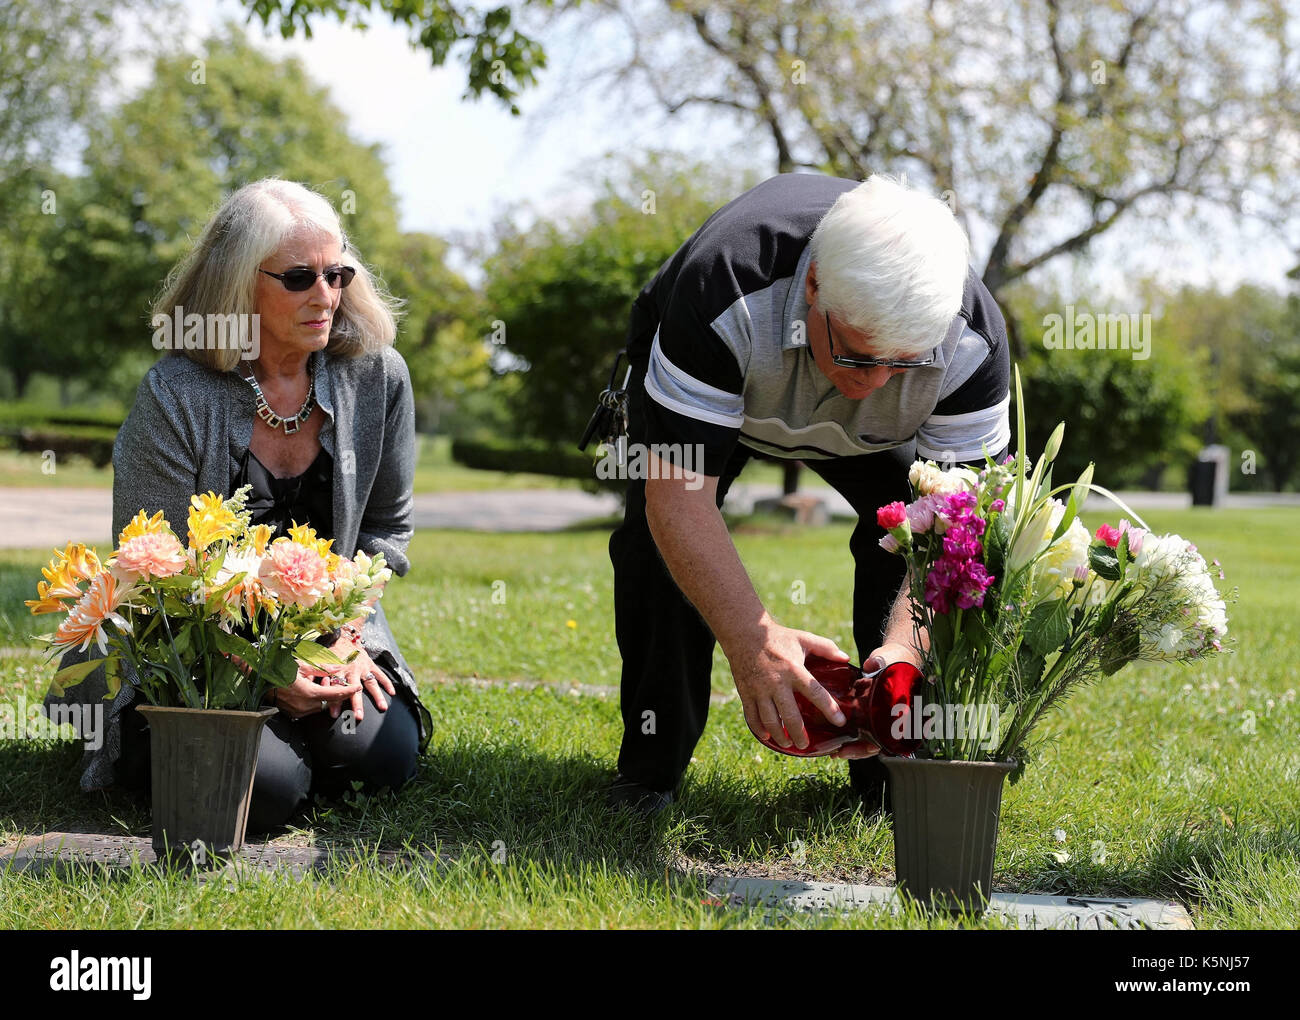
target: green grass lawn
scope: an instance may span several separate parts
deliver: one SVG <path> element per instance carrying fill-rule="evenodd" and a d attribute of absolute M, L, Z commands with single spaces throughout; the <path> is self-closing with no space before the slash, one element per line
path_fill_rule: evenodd
<path fill-rule="evenodd" d="M 618 685 L 606 531 L 590 529 L 545 536 L 420 532 L 412 546 L 413 572 L 394 582 L 384 602 L 423 687 L 436 726 L 420 776 L 400 794 L 320 807 L 306 829 L 282 838 L 380 848 L 425 845 L 455 858 L 449 868 L 397 873 L 363 863 L 340 869 L 324 883 L 256 879 L 234 888 L 139 870 L 121 880 L 11 876 L 0 878 L 0 926 L 11 927 L 564 926 L 665 927 L 949 926 L 952 922 L 914 914 L 776 918 L 704 904 L 703 872 L 892 883 L 892 836 L 888 821 L 864 818 L 847 791 L 844 762 L 787 758 L 763 749 L 747 732 L 737 700 L 715 706 L 679 802 L 652 825 L 606 815 L 602 802 L 621 734 L 616 695 L 599 689 Z M 1155 897 L 1183 901 L 1199 928 L 1293 927 L 1300 916 L 1300 727 L 1297 605 L 1300 601 L 1300 549 L 1285 536 L 1300 514 L 1283 510 L 1151 514 L 1154 527 L 1181 532 L 1223 563 L 1241 598 L 1229 611 L 1233 653 L 1189 667 L 1140 664 L 1066 702 L 1045 727 L 1044 756 L 1005 796 L 995 875 L 996 889 Z M 766 604 L 785 623 L 818 631 L 851 648 L 851 572 L 846 525 L 809 530 L 752 520 L 738 525 L 736 541 Z M 71 742 L 0 741 L 0 837 L 71 828 L 148 834 L 148 804 L 126 794 L 80 794 L 77 784 L 79 750 Z M 24 613 L 43 554 L 0 552 L 0 702 L 39 698 L 52 672 L 27 642 L 40 623 Z M 721 654 L 715 655 L 714 688 L 733 689 Z M 474 677 L 539 683 L 531 689 L 464 682 Z M 790 601 L 797 581 L 805 582 L 807 602 Z"/>

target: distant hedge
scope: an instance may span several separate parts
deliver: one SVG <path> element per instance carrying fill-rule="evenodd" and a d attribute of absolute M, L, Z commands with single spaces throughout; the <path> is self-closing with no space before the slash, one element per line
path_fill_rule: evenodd
<path fill-rule="evenodd" d="M 627 482 L 616 479 L 604 480 L 597 478 L 594 455 L 577 451 L 575 446 L 552 444 L 534 441 L 509 442 L 488 440 L 484 441 L 457 439 L 451 443 L 451 456 L 455 462 L 469 468 L 507 472 L 520 472 L 583 480 L 590 489 L 607 489 L 621 493 Z"/>
<path fill-rule="evenodd" d="M 51 425 L 106 428 L 116 432 L 124 421 L 124 415 L 119 411 L 108 410 L 104 411 L 71 407 L 67 408 L 20 402 L 0 405 L 0 427 L 10 430 Z"/>
<path fill-rule="evenodd" d="M 93 425 L 67 425 L 52 423 L 25 427 L 16 427 L 8 424 L 0 425 L 0 436 L 20 451 L 39 454 L 52 450 L 57 457 L 81 456 L 90 460 L 100 469 L 111 463 L 114 442 L 118 428 Z"/>

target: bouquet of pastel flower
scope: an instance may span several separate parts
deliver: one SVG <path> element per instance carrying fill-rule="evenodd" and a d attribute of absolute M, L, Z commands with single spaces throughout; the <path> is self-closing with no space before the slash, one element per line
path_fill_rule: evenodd
<path fill-rule="evenodd" d="M 965 467 L 942 470 L 931 461 L 916 461 L 909 474 L 914 500 L 879 508 L 877 521 L 887 532 L 881 546 L 906 557 L 915 637 L 930 685 L 923 700 L 936 708 L 925 712 L 921 757 L 977 761 L 1018 759 L 1017 777 L 1030 754 L 1025 739 L 1046 710 L 1073 691 L 1136 660 L 1190 660 L 1221 651 L 1227 627 L 1226 606 L 1211 578 L 1211 568 L 1193 545 L 1175 534 L 1157 535 L 1111 491 L 1093 483 L 1091 463 L 1075 482 L 1052 488 L 1051 466 L 1060 448 L 1065 423 L 1058 425 L 1033 471 L 1026 457 L 1023 400 L 1017 372 L 1018 454 L 976 472 Z M 1077 514 L 1089 490 L 1109 497 L 1135 520 L 1101 525 L 1091 537 Z M 1212 571 L 1223 577 L 1216 559 Z"/>
<path fill-rule="evenodd" d="M 187 544 L 182 544 L 160 511 L 150 517 L 142 510 L 120 534 L 116 551 L 102 563 L 94 550 L 72 542 L 43 569 L 36 599 L 26 603 L 34 614 L 66 611 L 67 616 L 54 634 L 45 636 L 51 656 L 96 645 L 102 656 L 67 666 L 54 676 L 51 689 L 58 695 L 103 664 L 111 698 L 120 690 L 125 665 L 131 667 L 127 677 L 151 704 L 195 708 L 258 709 L 267 688 L 293 684 L 301 661 L 315 667 L 342 665 L 344 661 L 312 639 L 372 610 L 391 575 L 382 555 L 372 558 L 360 551 L 353 560 L 339 555 L 308 526 L 295 526 L 273 542 L 268 526 L 250 527 L 246 485 L 227 500 L 211 492 L 191 497 Z"/>

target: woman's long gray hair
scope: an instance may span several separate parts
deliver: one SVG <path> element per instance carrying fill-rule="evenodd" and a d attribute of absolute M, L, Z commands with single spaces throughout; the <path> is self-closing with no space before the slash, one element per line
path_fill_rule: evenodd
<path fill-rule="evenodd" d="M 341 263 L 356 268 L 355 278 L 342 292 L 325 352 L 351 358 L 393 344 L 400 302 L 391 296 L 348 244 L 335 211 L 326 198 L 296 182 L 267 178 L 243 186 L 226 198 L 203 230 L 194 247 L 172 270 L 152 309 L 154 315 L 171 317 L 179 305 L 183 315 L 220 316 L 254 314 L 258 268 L 291 234 L 304 225 L 338 241 L 343 252 Z M 184 349 L 183 353 L 216 371 L 234 370 L 241 357 L 240 347 L 204 345 L 202 349 Z"/>

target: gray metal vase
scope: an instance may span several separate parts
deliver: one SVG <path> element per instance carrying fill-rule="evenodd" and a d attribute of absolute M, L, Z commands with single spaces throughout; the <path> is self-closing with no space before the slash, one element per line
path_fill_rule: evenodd
<path fill-rule="evenodd" d="M 150 727 L 152 799 L 152 843 L 156 854 L 173 856 L 200 841 L 208 854 L 225 854 L 239 850 L 244 838 L 263 725 L 279 710 L 271 708 L 254 711 L 192 709 L 141 705 L 136 708 L 144 715 Z"/>
<path fill-rule="evenodd" d="M 990 892 L 1004 778 L 1015 768 L 1015 762 L 969 762 L 902 758 L 882 754 L 879 758 L 888 770 L 892 804 L 897 884 L 922 903 L 953 911 L 982 912 Z"/>

